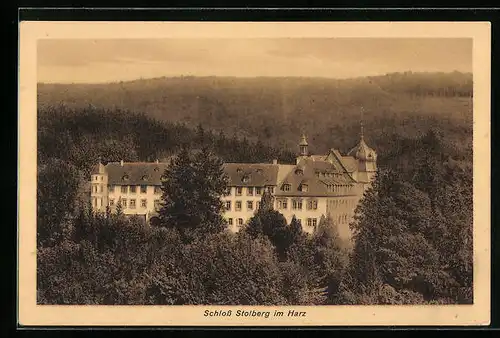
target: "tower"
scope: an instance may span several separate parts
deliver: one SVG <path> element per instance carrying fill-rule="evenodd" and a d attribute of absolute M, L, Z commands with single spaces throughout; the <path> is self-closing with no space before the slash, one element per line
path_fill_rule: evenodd
<path fill-rule="evenodd" d="M 357 173 L 356 177 L 358 182 L 364 183 L 366 188 L 371 183 L 375 176 L 377 171 L 377 153 L 371 148 L 366 144 L 364 137 L 364 130 L 363 121 L 361 117 L 360 128 L 360 140 L 356 146 L 348 152 L 348 156 L 353 156 L 357 160 L 358 164 Z"/>
<path fill-rule="evenodd" d="M 100 158 L 99 158 L 97 166 L 95 166 L 91 176 L 91 199 L 92 207 L 95 211 L 99 211 L 104 212 L 108 203 L 108 176 L 106 172 L 105 167 L 102 163 Z"/>
<path fill-rule="evenodd" d="M 300 143 L 299 144 L 299 152 L 300 156 L 308 156 L 308 143 L 305 134 L 302 134 Z"/>

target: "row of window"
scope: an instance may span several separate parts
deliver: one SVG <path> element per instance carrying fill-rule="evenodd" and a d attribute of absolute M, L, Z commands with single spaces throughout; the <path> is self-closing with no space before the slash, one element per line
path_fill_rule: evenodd
<path fill-rule="evenodd" d="M 242 226 L 243 224 L 243 220 L 242 218 L 239 218 L 235 219 L 236 223 L 238 226 Z M 228 224 L 231 225 L 233 225 L 233 218 L 229 218 L 228 220 Z"/>
<path fill-rule="evenodd" d="M 122 198 L 118 201 L 120 202 L 122 207 L 125 208 L 129 207 L 128 208 L 132 209 L 136 208 L 136 199 L 132 199 L 128 200 L 124 198 Z M 140 202 L 140 207 L 143 208 L 147 208 L 148 203 L 147 199 L 141 199 Z M 161 200 L 158 199 L 154 200 L 154 205 L 155 209 L 159 209 L 160 205 L 160 201 Z M 110 208 L 115 206 L 115 199 L 111 199 L 109 200 L 109 204 Z"/>
<path fill-rule="evenodd" d="M 123 185 L 118 187 L 120 187 L 120 192 L 125 194 L 128 193 L 133 193 L 131 194 L 137 193 L 138 187 L 140 192 L 142 194 L 148 193 L 147 192 L 148 185 L 143 185 L 137 186 L 133 185 L 129 186 Z M 162 193 L 161 186 L 154 186 L 154 194 L 160 194 Z M 115 191 L 115 186 L 110 185 L 112 186 L 108 186 L 109 192 L 114 193 Z"/>
<path fill-rule="evenodd" d="M 246 189 L 246 196 L 261 196 L 265 188 L 261 187 L 234 187 L 235 192 L 235 196 L 242 196 L 243 194 L 243 190 Z M 233 191 L 233 187 L 228 187 L 226 195 L 232 195 Z M 270 193 L 274 193 L 274 188 L 272 187 L 268 187 L 267 189 Z"/>
<path fill-rule="evenodd" d="M 304 192 L 308 192 L 308 184 L 304 184 L 306 183 L 302 184 L 298 187 L 298 190 Z M 284 184 L 281 188 L 282 191 L 289 192 L 291 189 L 291 185 L 289 184 Z"/>
<path fill-rule="evenodd" d="M 328 192 L 350 192 L 352 191 L 354 187 L 351 185 L 327 185 L 327 188 Z"/>
<path fill-rule="evenodd" d="M 356 203 L 356 201 L 352 199 L 339 199 L 331 201 L 333 200 L 328 201 L 329 207 L 330 208 L 347 207 L 351 208 L 355 207 Z"/>
<path fill-rule="evenodd" d="M 293 210 L 303 210 L 303 203 L 302 199 L 292 199 L 292 203 L 291 208 Z M 285 199 L 277 199 L 277 208 L 283 210 L 288 210 L 288 199 L 284 198 Z M 317 210 L 318 206 L 317 200 L 308 200 L 306 206 L 308 210 Z M 246 201 L 246 208 L 248 212 L 254 210 L 254 201 Z M 242 211 L 242 201 L 235 201 L 235 206 L 234 211 Z M 225 207 L 226 211 L 232 211 L 232 201 L 225 201 Z M 260 205 L 260 201 L 255 201 L 255 209 L 258 210 Z"/>
<path fill-rule="evenodd" d="M 281 198 L 277 200 L 277 208 L 283 210 L 287 210 L 288 208 L 288 199 L 286 198 Z M 303 201 L 300 199 L 292 199 L 292 203 L 291 208 L 293 210 L 302 210 L 303 208 Z M 316 200 L 307 200 L 306 206 L 307 210 L 317 210 L 318 208 L 318 201 Z"/>
<path fill-rule="evenodd" d="M 254 201 L 247 201 L 246 206 L 247 210 L 250 211 L 254 210 Z M 234 210 L 237 211 L 241 211 L 242 209 L 242 201 L 235 201 L 235 206 Z M 225 207 L 226 211 L 231 211 L 232 207 L 232 202 L 230 201 L 226 201 L 225 203 Z M 258 210 L 260 206 L 260 201 L 256 201 L 255 204 L 255 210 Z"/>
<path fill-rule="evenodd" d="M 307 218 L 306 221 L 308 223 L 306 223 L 308 227 L 316 227 L 317 225 L 317 218 Z M 242 226 L 244 222 L 242 218 L 237 218 L 236 220 L 235 218 L 236 225 L 241 226 Z M 233 225 L 233 218 L 228 218 L 228 223 L 229 225 Z M 297 221 L 301 224 L 302 224 L 302 220 L 301 219 L 297 219 Z"/>

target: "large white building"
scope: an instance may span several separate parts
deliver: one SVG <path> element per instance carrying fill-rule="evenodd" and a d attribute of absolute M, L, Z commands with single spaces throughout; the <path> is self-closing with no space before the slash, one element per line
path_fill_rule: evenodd
<path fill-rule="evenodd" d="M 263 163 L 224 163 L 224 169 L 229 179 L 228 195 L 222 197 L 225 207 L 224 215 L 232 231 L 238 231 L 257 211 L 263 191 L 268 190 L 274 196 L 274 208 L 283 214 L 289 223 L 294 216 L 301 222 L 304 231 L 312 234 L 322 215 L 330 215 L 336 223 L 341 237 L 346 239 L 350 238 L 349 224 L 359 201 L 375 176 L 377 168 L 377 153 L 365 143 L 362 133 L 359 143 L 345 156 L 335 149 L 331 149 L 326 155 L 309 155 L 306 137 L 302 136 L 299 146 L 299 153 L 295 164 Z M 141 162 L 125 163 L 123 161 L 96 165 L 92 173 L 91 184 L 91 195 L 92 205 L 95 210 L 104 211 L 108 205 L 112 210 L 120 203 L 125 215 L 138 215 L 149 221 L 156 217 L 162 193 L 161 188 L 162 176 L 168 164 L 159 162 L 147 163 Z"/>

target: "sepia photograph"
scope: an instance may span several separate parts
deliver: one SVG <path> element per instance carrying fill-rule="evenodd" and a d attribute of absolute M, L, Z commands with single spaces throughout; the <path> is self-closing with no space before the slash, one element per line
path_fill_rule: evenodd
<path fill-rule="evenodd" d="M 483 172 L 486 185 L 476 179 L 477 170 L 489 170 L 489 82 L 489 63 L 477 68 L 477 40 L 465 34 L 428 35 L 418 33 L 394 35 L 405 30 L 386 25 L 385 35 L 337 35 L 333 26 L 329 35 L 240 34 L 237 23 L 229 23 L 212 34 L 175 35 L 175 25 L 168 34 L 124 34 L 117 25 L 113 34 L 101 33 L 97 23 L 92 34 L 46 34 L 33 40 L 29 48 L 31 104 L 20 127 L 20 139 L 32 137 L 23 147 L 34 174 L 24 183 L 31 195 L 33 218 L 21 224 L 34 234 L 21 244 L 33 261 L 29 301 L 38 312 L 51 311 L 58 306 L 126 308 L 196 309 L 189 319 L 209 326 L 220 320 L 250 321 L 253 325 L 320 324 L 312 311 L 322 311 L 324 319 L 338 315 L 344 308 L 391 307 L 393 316 L 403 310 L 457 308 L 465 314 L 480 304 L 489 316 L 489 300 L 477 292 L 489 293 L 489 209 L 476 210 L 477 184 L 482 184 L 484 207 L 489 207 L 489 171 Z M 295 33 L 308 24 L 294 23 Z M 435 315 L 448 323 L 454 316 Z M 479 153 L 482 157 L 484 168 L 477 169 Z M 364 22 L 365 32 L 377 29 Z M 479 324 L 490 319 L 479 314 Z M 55 32 L 65 31 L 55 23 Z M 478 263 L 484 276 L 478 278 Z"/>

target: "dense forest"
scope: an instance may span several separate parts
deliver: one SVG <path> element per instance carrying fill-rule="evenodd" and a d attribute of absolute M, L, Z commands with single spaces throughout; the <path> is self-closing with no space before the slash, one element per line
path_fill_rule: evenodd
<path fill-rule="evenodd" d="M 52 84 L 38 84 L 38 108 L 62 105 L 69 108 L 84 108 L 90 105 L 101 108 L 129 110 L 142 113 L 159 121 L 180 122 L 192 127 L 202 124 L 205 128 L 245 137 L 252 141 L 259 140 L 274 147 L 295 150 L 301 131 L 308 134 L 311 152 L 324 154 L 331 146 L 346 152 L 352 146 L 359 134 L 360 113 L 363 109 L 366 136 L 372 146 L 379 150 L 385 146 L 384 138 L 395 131 L 403 137 L 415 137 L 431 127 L 448 131 L 446 137 L 458 143 L 473 144 L 470 129 L 472 122 L 472 74 L 457 73 L 414 73 L 408 72 L 343 80 L 312 78 L 264 78 L 185 77 L 148 79 L 108 84 L 76 84 L 72 85 Z"/>
<path fill-rule="evenodd" d="M 357 89 L 343 91 L 364 102 L 365 125 L 370 143 L 379 153 L 380 170 L 373 186 L 364 196 L 352 224 L 355 241 L 352 249 L 339 239 L 334 220 L 323 217 L 314 236 L 305 234 L 295 219 L 289 225 L 280 213 L 269 207 L 268 195 L 263 196 L 262 207 L 239 234 L 228 233 L 217 211 L 221 206 L 216 197 L 224 191 L 223 161 L 294 161 L 294 148 L 278 148 L 280 136 L 296 143 L 297 134 L 285 128 L 287 124 L 268 111 L 269 119 L 262 122 L 256 112 L 267 104 L 255 98 L 256 93 L 266 96 L 276 79 L 241 80 L 246 84 L 228 86 L 238 91 L 231 106 L 245 111 L 232 116 L 228 109 L 232 94 L 225 92 L 224 105 L 217 108 L 220 122 L 235 125 L 226 129 L 184 112 L 192 121 L 171 116 L 178 106 L 165 110 L 163 118 L 153 118 L 154 112 L 127 110 L 97 101 L 117 98 L 110 93 L 93 93 L 90 86 L 86 89 L 67 86 L 68 92 L 83 93 L 94 101 L 64 100 L 64 104 L 40 102 L 38 114 L 38 279 L 38 303 L 43 304 L 220 304 L 232 305 L 431 304 L 472 304 L 472 154 L 471 91 L 467 82 L 429 81 L 437 75 L 394 74 L 387 77 L 348 80 L 282 79 L 292 88 L 325 94 L 325 100 L 346 99 L 338 93 L 326 98 L 327 86 L 353 84 Z M 100 157 L 106 161 L 174 158 L 163 186 L 163 203 L 161 223 L 154 227 L 145 227 L 141 222 L 118 213 L 94 214 L 88 207 L 89 199 L 87 185 L 90 166 Z M 330 140 L 328 147 L 349 148 L 358 140 L 358 106 L 343 103 L 343 108 L 328 108 L 332 115 L 338 109 L 351 112 L 356 117 L 331 123 L 328 116 L 311 123 L 306 110 L 293 119 L 298 123 L 311 127 L 310 123 L 319 125 L 314 142 Z M 189 95 L 211 92 L 214 84 L 232 80 L 187 78 L 108 85 L 142 89 L 143 95 L 127 95 L 128 105 L 143 100 L 142 107 L 170 81 L 195 81 L 199 86 L 171 86 L 179 91 L 190 89 Z M 372 93 L 360 86 L 376 80 L 386 93 Z M 265 134 L 259 123 L 272 129 L 275 138 L 250 138 L 252 127 L 258 137 Z M 299 95 L 293 109 L 297 109 L 311 98 L 306 91 Z M 381 109 L 376 103 L 383 98 L 394 101 Z M 241 88 L 246 88 L 248 97 L 252 102 L 245 101 Z M 177 210 L 191 210 L 189 219 Z M 268 87 L 258 89 L 258 83 L 269 83 Z M 176 98 L 187 105 L 191 100 Z M 148 90 L 138 85 L 151 84 Z M 52 95 L 70 95 L 61 91 Z M 447 79 L 464 75 L 451 74 Z M 320 114 L 314 107 L 311 114 Z M 198 198 L 179 198 L 188 195 Z"/>

